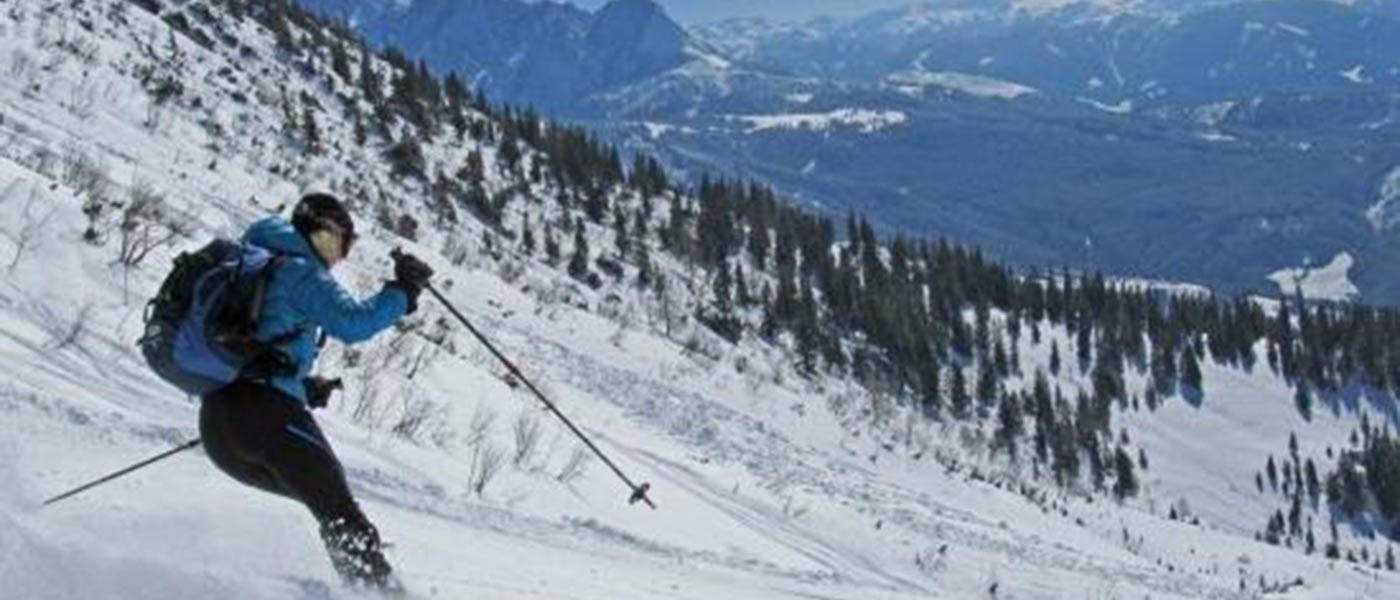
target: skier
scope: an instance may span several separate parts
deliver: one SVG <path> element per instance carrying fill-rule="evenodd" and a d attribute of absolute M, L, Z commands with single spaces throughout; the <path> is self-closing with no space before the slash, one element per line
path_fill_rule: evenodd
<path fill-rule="evenodd" d="M 333 567 L 349 585 L 394 591 L 401 590 L 384 555 L 379 534 L 352 497 L 341 464 L 308 409 L 322 407 L 339 382 L 310 375 L 326 334 L 349 344 L 365 341 L 415 309 L 418 297 L 433 273 L 427 265 L 412 255 L 395 253 L 394 278 L 379 293 L 357 301 L 332 278 L 328 270 L 347 256 L 356 238 L 352 217 L 338 199 L 326 193 L 303 196 L 295 209 L 290 223 L 275 216 L 253 223 L 243 240 L 281 256 L 268 281 L 254 336 L 275 348 L 276 364 L 243 373 L 255 373 L 204 396 L 200 412 L 200 430 L 207 455 L 217 467 L 241 483 L 304 503 L 314 515 Z"/>

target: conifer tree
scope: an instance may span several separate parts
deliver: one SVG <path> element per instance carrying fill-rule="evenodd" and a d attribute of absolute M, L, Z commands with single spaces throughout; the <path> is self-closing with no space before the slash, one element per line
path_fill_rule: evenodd
<path fill-rule="evenodd" d="M 619 204 L 615 207 L 613 227 L 614 235 L 614 244 L 619 259 L 625 261 L 631 253 L 631 248 L 632 242 L 628 232 L 626 213 Z"/>
<path fill-rule="evenodd" d="M 1182 351 L 1182 384 L 1195 391 L 1202 391 L 1202 376 L 1196 354 L 1189 345 Z"/>
<path fill-rule="evenodd" d="M 532 255 L 535 250 L 536 244 L 533 228 L 531 227 L 529 214 L 525 213 L 522 217 L 521 228 L 521 232 L 522 248 L 527 255 Z"/>
<path fill-rule="evenodd" d="M 978 378 L 976 384 L 976 396 L 978 403 L 979 412 L 986 414 L 994 405 L 997 395 L 998 380 L 991 361 L 984 359 L 978 364 Z"/>
<path fill-rule="evenodd" d="M 1017 438 L 1021 435 L 1023 427 L 1023 418 L 1021 404 L 1016 394 L 1003 394 L 997 412 L 997 428 L 994 436 L 998 447 L 1006 448 L 1013 461 L 1017 455 Z"/>
<path fill-rule="evenodd" d="M 320 129 L 316 120 L 312 107 L 308 104 L 303 104 L 303 113 L 301 121 L 303 130 L 303 139 L 307 153 L 311 155 L 319 155 L 322 151 L 322 143 Z"/>
<path fill-rule="evenodd" d="M 942 400 L 940 388 L 940 367 L 936 361 L 930 361 L 921 368 L 922 374 L 920 405 L 925 418 L 933 418 L 937 416 L 942 406 Z"/>
<path fill-rule="evenodd" d="M 1312 417 L 1312 396 L 1305 382 L 1300 381 L 1295 387 L 1294 401 L 1299 414 L 1307 421 L 1311 421 Z"/>
<path fill-rule="evenodd" d="M 581 281 L 586 279 L 589 271 L 589 250 L 586 235 L 586 228 L 581 218 L 574 229 L 573 253 L 567 268 L 569 275 Z"/>
<path fill-rule="evenodd" d="M 558 263 L 561 257 L 561 250 L 552 223 L 546 223 L 546 227 L 544 243 L 547 263 L 554 265 Z"/>
<path fill-rule="evenodd" d="M 951 368 L 950 401 L 952 410 L 955 417 L 960 419 L 967 418 L 970 413 L 971 398 L 968 391 L 965 376 L 962 369 L 955 366 Z"/>
<path fill-rule="evenodd" d="M 343 41 L 338 39 L 331 44 L 332 62 L 332 71 L 344 82 L 351 82 L 352 77 L 348 54 Z"/>
<path fill-rule="evenodd" d="M 372 53 L 366 48 L 362 46 L 360 50 L 361 59 L 359 72 L 360 76 L 359 83 L 359 88 L 365 99 L 372 106 L 379 106 L 383 101 L 383 85 L 382 80 L 374 67 L 371 57 Z"/>
<path fill-rule="evenodd" d="M 1136 495 L 1138 491 L 1138 483 L 1132 459 L 1121 445 L 1115 448 L 1114 459 L 1115 480 L 1113 487 L 1113 492 L 1116 498 L 1120 500 Z"/>

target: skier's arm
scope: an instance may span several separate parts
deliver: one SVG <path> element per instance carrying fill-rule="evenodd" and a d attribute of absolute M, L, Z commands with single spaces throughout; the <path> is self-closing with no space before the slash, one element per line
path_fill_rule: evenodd
<path fill-rule="evenodd" d="M 402 290 L 389 287 L 370 297 L 362 300 L 355 299 L 326 272 L 314 269 L 307 269 L 307 273 L 297 279 L 290 296 L 294 307 L 311 321 L 325 330 L 327 334 L 350 345 L 364 341 L 390 326 L 396 320 L 404 315 L 408 307 L 407 297 Z"/>

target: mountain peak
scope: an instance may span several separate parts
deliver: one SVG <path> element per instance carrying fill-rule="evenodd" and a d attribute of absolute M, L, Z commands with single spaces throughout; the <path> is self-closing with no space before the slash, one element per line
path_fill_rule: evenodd
<path fill-rule="evenodd" d="M 673 23 L 663 8 L 653 0 L 612 0 L 598 10 L 595 18 L 602 20 L 647 21 L 657 19 Z"/>

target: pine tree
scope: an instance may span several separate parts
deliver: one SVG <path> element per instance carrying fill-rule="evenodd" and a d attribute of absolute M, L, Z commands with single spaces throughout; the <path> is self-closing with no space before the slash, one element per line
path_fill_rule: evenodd
<path fill-rule="evenodd" d="M 1189 346 L 1182 352 L 1182 384 L 1196 391 L 1202 391 L 1202 376 L 1199 363 L 1195 353 Z"/>
<path fill-rule="evenodd" d="M 921 368 L 922 375 L 920 405 L 925 418 L 935 418 L 941 409 L 942 403 L 940 388 L 940 367 L 936 361 L 931 360 Z"/>
<path fill-rule="evenodd" d="M 1032 388 L 1032 409 L 1035 419 L 1034 441 L 1037 458 L 1042 462 L 1047 460 L 1053 432 L 1055 417 L 1052 398 L 1049 384 L 1044 372 L 1037 370 Z"/>
<path fill-rule="evenodd" d="M 344 82 L 351 82 L 351 69 L 348 55 L 343 41 L 339 39 L 331 44 L 332 62 L 332 71 Z"/>
<path fill-rule="evenodd" d="M 654 266 L 651 261 L 649 244 L 643 242 L 638 245 L 638 251 L 636 254 L 636 260 L 638 267 L 638 271 L 637 282 L 638 286 L 645 289 L 653 283 L 654 275 Z"/>
<path fill-rule="evenodd" d="M 979 412 L 985 415 L 993 406 L 996 400 L 998 387 L 998 380 L 992 363 L 984 358 L 978 364 L 978 377 L 975 389 Z"/>
<path fill-rule="evenodd" d="M 360 50 L 361 61 L 359 70 L 360 76 L 359 87 L 366 101 L 372 106 L 379 106 L 383 101 L 383 83 L 371 60 L 371 52 L 366 48 L 362 46 Z"/>
<path fill-rule="evenodd" d="M 1311 503 L 1315 506 L 1318 502 L 1320 491 L 1320 483 L 1315 464 L 1311 457 L 1306 461 L 1305 468 L 1305 484 Z"/>
<path fill-rule="evenodd" d="M 626 261 L 631 252 L 631 239 L 628 232 L 627 223 L 627 217 L 625 212 L 619 204 L 614 211 L 614 221 L 613 225 L 614 237 L 614 245 L 620 260 Z"/>
<path fill-rule="evenodd" d="M 1049 367 L 1051 374 L 1058 376 L 1061 368 L 1061 359 L 1057 340 L 1052 340 L 1050 357 L 1049 362 Z"/>
<path fill-rule="evenodd" d="M 1076 333 L 1076 345 L 1077 355 L 1081 370 L 1081 372 L 1087 370 L 1091 363 L 1092 359 L 1092 334 L 1093 332 L 1090 319 L 1082 319 Z"/>
<path fill-rule="evenodd" d="M 307 153 L 311 155 L 319 155 L 322 151 L 322 143 L 320 130 L 313 111 L 311 105 L 304 103 L 302 117 L 303 139 Z"/>
<path fill-rule="evenodd" d="M 573 252 L 567 268 L 568 273 L 573 277 L 581 281 L 585 280 L 589 272 L 589 250 L 586 235 L 586 227 L 581 219 L 577 222 L 574 233 Z"/>
<path fill-rule="evenodd" d="M 527 255 L 532 255 L 535 250 L 536 244 L 533 228 L 531 227 L 529 214 L 527 213 L 522 216 L 521 229 L 522 248 Z"/>
<path fill-rule="evenodd" d="M 1006 448 L 1014 461 L 1017 455 L 1017 438 L 1021 435 L 1023 427 L 1022 405 L 1015 394 L 1003 394 L 997 413 L 997 428 L 994 436 L 998 447 Z"/>
<path fill-rule="evenodd" d="M 1300 381 L 1296 386 L 1294 398 L 1297 409 L 1306 421 L 1311 421 L 1312 417 L 1312 397 L 1309 391 L 1306 383 Z"/>
<path fill-rule="evenodd" d="M 353 118 L 353 134 L 355 142 L 357 146 L 364 146 L 367 141 L 368 132 L 365 126 L 363 118 L 359 111 L 355 110 Z"/>
<path fill-rule="evenodd" d="M 972 399 L 969 395 L 964 374 L 962 369 L 955 366 L 951 368 L 952 372 L 952 376 L 949 394 L 952 411 L 954 416 L 961 419 L 969 417 L 969 411 Z"/>
<path fill-rule="evenodd" d="M 1122 500 L 1137 494 L 1139 485 L 1136 476 L 1132 459 L 1122 446 L 1117 446 L 1114 455 L 1114 463 L 1115 477 L 1113 492 L 1117 499 Z"/>
<path fill-rule="evenodd" d="M 1302 513 L 1301 494 L 1295 492 L 1292 497 L 1290 508 L 1287 519 L 1289 536 L 1294 536 L 1301 535 L 1302 531 Z"/>
<path fill-rule="evenodd" d="M 735 285 L 735 297 L 738 305 L 746 308 L 751 306 L 755 303 L 755 299 L 752 295 L 743 269 L 742 264 L 736 264 L 734 277 Z"/>

